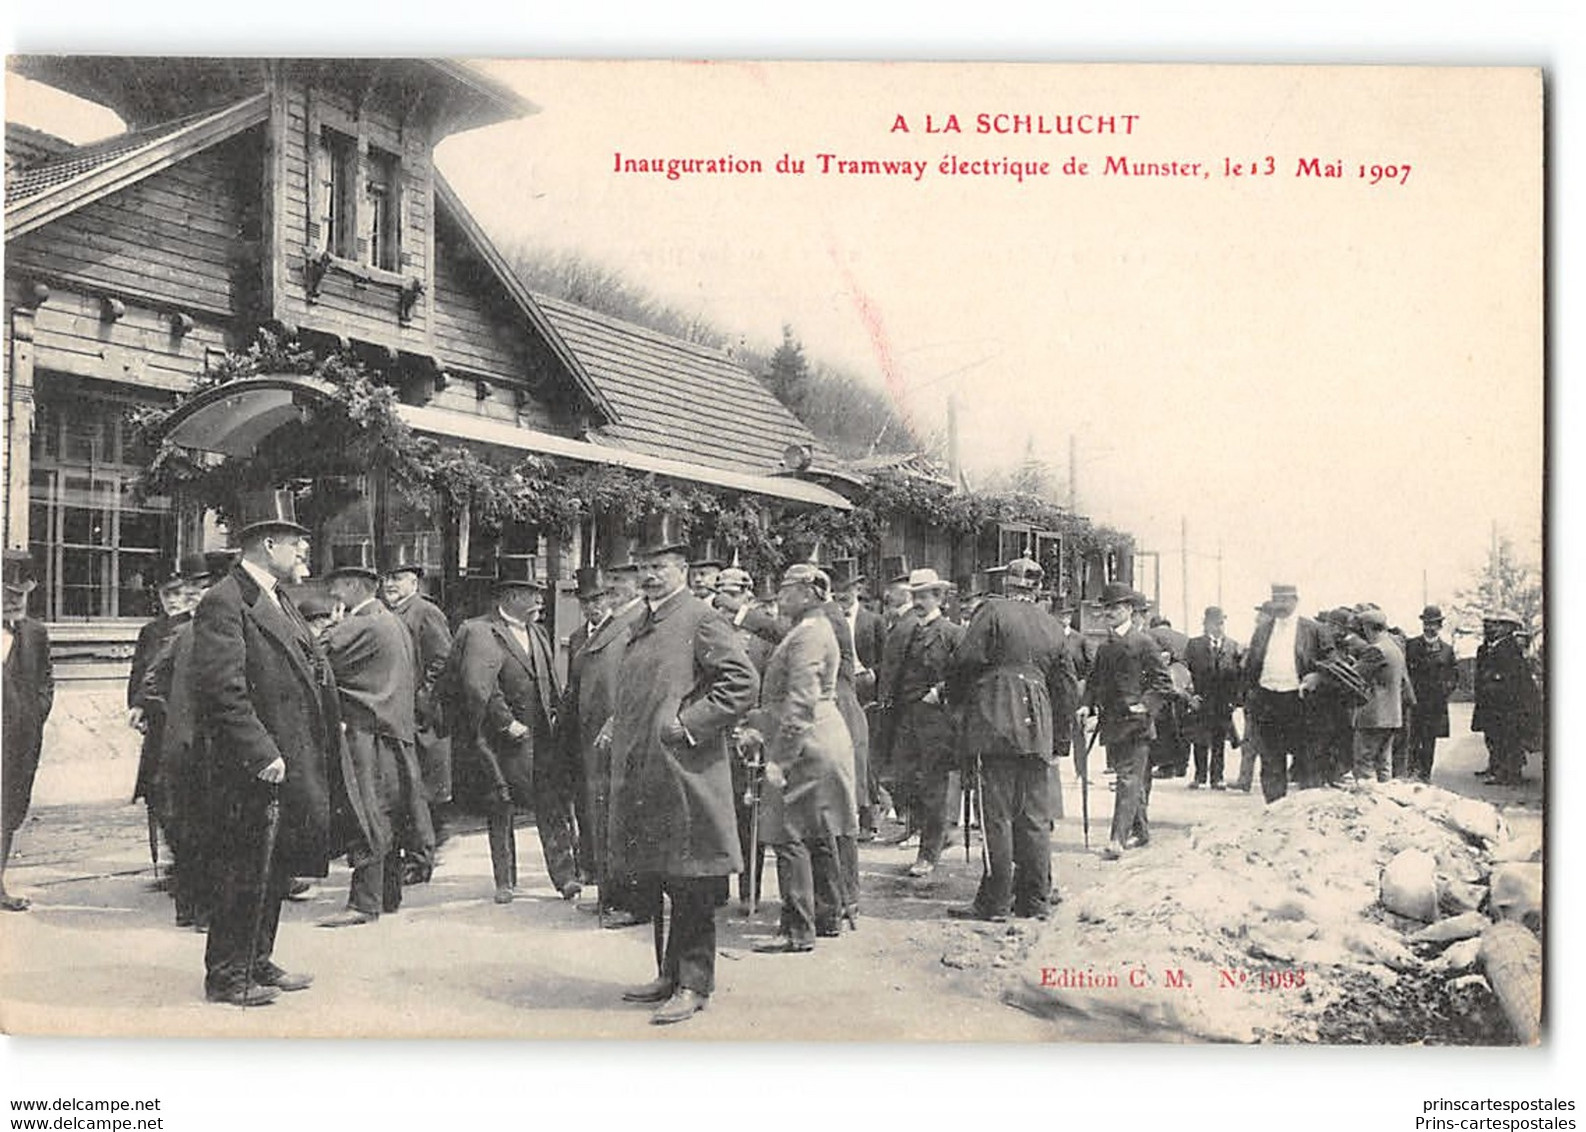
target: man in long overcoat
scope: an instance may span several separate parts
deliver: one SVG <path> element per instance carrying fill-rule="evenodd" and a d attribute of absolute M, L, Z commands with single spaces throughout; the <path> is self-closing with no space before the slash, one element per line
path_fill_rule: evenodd
<path fill-rule="evenodd" d="M 1148 604 L 1144 595 L 1120 583 L 1106 583 L 1101 594 L 1102 611 L 1112 631 L 1099 649 L 1086 687 L 1086 710 L 1097 715 L 1100 741 L 1106 746 L 1117 776 L 1116 795 L 1108 845 L 1101 851 L 1104 859 L 1117 859 L 1127 846 L 1149 841 L 1148 807 L 1151 784 L 1149 753 L 1157 710 L 1171 685 L 1158 643 L 1137 625 L 1136 613 Z"/>
<path fill-rule="evenodd" d="M 1194 777 L 1189 785 L 1193 788 L 1208 786 L 1214 790 L 1225 790 L 1225 751 L 1230 738 L 1237 742 L 1231 715 L 1238 699 L 1243 656 L 1239 643 L 1226 635 L 1226 616 L 1220 607 L 1211 606 L 1203 614 L 1203 633 L 1187 642 L 1184 661 L 1190 675 L 1193 697 L 1186 721 L 1186 731 L 1193 750 Z"/>
<path fill-rule="evenodd" d="M 362 553 L 358 559 L 338 563 L 328 576 L 329 593 L 345 612 L 320 638 L 338 685 L 345 738 L 340 759 L 330 767 L 338 842 L 346 845 L 352 875 L 347 908 L 320 921 L 322 927 L 342 927 L 370 922 L 401 907 L 403 846 L 433 847 L 434 839 L 415 743 L 416 652 L 408 629 L 377 599 L 378 575 L 370 563 L 367 544 L 347 548 Z"/>
<path fill-rule="evenodd" d="M 1484 640 L 1477 650 L 1475 669 L 1475 701 L 1470 727 L 1473 732 L 1483 732 L 1489 755 L 1488 781 L 1497 785 L 1519 785 L 1522 780 L 1527 745 L 1539 741 L 1540 702 L 1519 635 L 1522 622 L 1515 612 L 1508 610 L 1495 610 L 1483 615 Z"/>
<path fill-rule="evenodd" d="M 3 659 L 3 738 L 0 792 L 0 910 L 24 911 L 30 906 L 27 898 L 8 894 L 3 881 L 16 830 L 22 825 L 29 808 L 33 783 L 42 748 L 43 730 L 53 704 L 54 687 L 48 634 L 42 623 L 27 616 L 27 598 L 37 582 L 29 552 L 9 549 L 4 552 Z"/>
<path fill-rule="evenodd" d="M 766 760 L 762 836 L 775 850 L 783 905 L 778 937 L 756 951 L 783 953 L 812 951 L 817 936 L 839 935 L 841 915 L 857 900 L 847 892 L 848 879 L 836 842 L 853 826 L 855 806 L 851 768 L 851 735 L 836 701 L 840 647 L 828 612 L 827 577 L 812 564 L 800 563 L 788 568 L 779 591 L 779 606 L 794 623 L 767 663 L 761 687 L 761 704 L 748 721 L 764 737 Z"/>
<path fill-rule="evenodd" d="M 165 705 L 163 697 L 151 696 L 152 687 L 147 680 L 149 671 L 181 626 L 190 621 L 194 602 L 189 599 L 189 583 L 206 570 L 203 554 L 187 555 L 158 585 L 155 596 L 160 608 L 156 616 L 141 627 L 134 648 L 127 688 L 128 722 L 143 735 L 132 801 L 144 801 L 148 814 L 152 837 L 156 828 L 173 850 L 173 864 L 167 874 L 174 888 L 174 873 L 180 869 L 180 860 L 174 858 L 175 848 L 170 815 L 156 784 L 159 777 L 159 760 L 162 752 Z"/>
<path fill-rule="evenodd" d="M 211 1000 L 254 1006 L 273 1001 L 277 991 L 303 989 L 310 977 L 287 973 L 272 962 L 281 906 L 294 877 L 327 876 L 331 842 L 328 763 L 340 750 L 339 704 L 329 664 L 289 596 L 279 588 L 307 569 L 308 531 L 296 522 L 290 491 L 248 494 L 239 509 L 240 562 L 203 596 L 193 619 L 193 668 L 199 717 L 211 763 L 221 837 L 217 845 L 218 890 L 206 946 L 206 994 Z M 279 799 L 279 823 L 274 854 L 265 862 L 267 807 L 273 792 Z M 258 934 L 254 935 L 255 912 L 262 905 Z"/>
<path fill-rule="evenodd" d="M 736 828 L 728 733 L 754 705 L 760 680 L 725 617 L 686 590 L 687 551 L 683 545 L 663 537 L 639 555 L 647 615 L 633 631 L 619 669 L 615 710 L 610 725 L 612 780 L 610 839 L 611 868 L 619 874 L 645 878 L 653 895 L 659 972 L 655 982 L 626 991 L 627 1000 L 662 1004 L 651 1019 L 660 1024 L 680 1022 L 703 1008 L 714 989 L 717 899 L 725 894 L 726 878 L 744 867 Z M 660 908 L 663 895 L 670 898 L 671 922 L 668 930 Z"/>
<path fill-rule="evenodd" d="M 1069 752 L 1078 697 L 1077 681 L 1059 624 L 1036 602 L 1044 571 L 1035 561 L 1020 557 L 1007 565 L 1003 596 L 989 596 L 970 621 L 952 657 L 953 684 L 961 689 L 965 702 L 962 738 L 968 773 L 979 772 L 989 866 L 971 907 L 949 910 L 957 918 L 1003 920 L 1010 914 L 1045 919 L 1050 913 L 1050 837 L 1055 814 L 1055 760 Z"/>
<path fill-rule="evenodd" d="M 1354 744 L 1354 777 L 1356 786 L 1364 786 L 1374 778 L 1379 782 L 1388 782 L 1392 774 L 1392 747 L 1395 736 L 1403 726 L 1407 708 L 1414 705 L 1414 693 L 1408 679 L 1403 653 L 1389 632 L 1386 616 L 1377 608 L 1367 608 L 1357 616 L 1367 646 L 1358 658 L 1358 669 L 1367 686 L 1367 700 L 1353 712 Z"/>
<path fill-rule="evenodd" d="M 561 695 L 549 639 L 536 621 L 546 586 L 535 576 L 532 559 L 502 558 L 499 565 L 494 609 L 462 624 L 452 645 L 456 688 L 461 701 L 455 739 L 476 763 L 488 796 L 485 800 L 496 903 L 511 903 L 517 881 L 514 807 L 532 808 L 551 882 L 565 900 L 580 894 L 573 843 L 571 784 L 565 780 L 566 765 L 556 749 L 556 715 Z"/>
<path fill-rule="evenodd" d="M 420 591 L 423 565 L 400 560 L 388 569 L 383 580 L 382 599 L 407 629 L 414 643 L 417 665 L 414 690 L 415 744 L 433 836 L 430 844 L 404 844 L 404 883 L 425 883 L 433 872 L 436 851 L 445 840 L 445 814 L 452 797 L 452 749 L 442 685 L 452 645 L 452 635 L 444 612 Z"/>
<path fill-rule="evenodd" d="M 1450 726 L 1448 705 L 1450 695 L 1458 683 L 1457 663 L 1453 646 L 1440 636 L 1444 616 L 1438 606 L 1427 605 L 1421 615 L 1423 634 L 1408 641 L 1405 648 L 1405 661 L 1410 682 L 1415 692 L 1415 702 L 1410 711 L 1409 768 L 1411 776 L 1423 782 L 1430 782 L 1437 740 L 1449 736 Z"/>

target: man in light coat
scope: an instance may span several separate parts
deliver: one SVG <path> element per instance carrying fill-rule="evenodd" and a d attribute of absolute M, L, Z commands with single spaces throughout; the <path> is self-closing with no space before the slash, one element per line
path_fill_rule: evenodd
<path fill-rule="evenodd" d="M 1403 725 L 1406 705 L 1413 706 L 1416 697 L 1408 678 L 1403 654 L 1389 633 L 1387 618 L 1381 609 L 1370 607 L 1360 612 L 1357 619 L 1367 647 L 1357 659 L 1357 670 L 1367 683 L 1368 699 L 1354 711 L 1354 777 L 1356 787 L 1367 785 L 1374 777 L 1377 782 L 1386 783 L 1392 776 L 1391 754 L 1394 737 Z"/>

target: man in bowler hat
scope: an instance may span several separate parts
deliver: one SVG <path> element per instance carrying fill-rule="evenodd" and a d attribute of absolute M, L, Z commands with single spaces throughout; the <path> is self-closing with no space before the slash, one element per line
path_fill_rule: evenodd
<path fill-rule="evenodd" d="M 4 552 L 3 646 L 3 739 L 0 790 L 4 792 L 0 812 L 0 911 L 26 911 L 30 901 L 7 892 L 3 879 L 15 836 L 30 806 L 32 787 L 42 747 L 43 730 L 52 707 L 54 687 L 48 635 L 42 623 L 27 616 L 27 598 L 37 583 L 31 556 L 24 550 L 8 549 Z"/>
<path fill-rule="evenodd" d="M 1450 735 L 1449 696 L 1458 684 L 1457 662 L 1452 645 L 1441 637 L 1443 614 L 1437 605 L 1427 605 L 1421 613 L 1422 634 L 1408 641 L 1405 647 L 1405 661 L 1410 682 L 1415 692 L 1415 701 L 1410 710 L 1409 771 L 1413 778 L 1429 784 L 1434 763 L 1437 740 Z"/>
<path fill-rule="evenodd" d="M 282 903 L 295 877 L 327 876 L 330 853 L 329 759 L 340 757 L 340 707 L 330 666 L 291 598 L 281 589 L 308 568 L 309 532 L 295 520 L 293 495 L 287 490 L 245 494 L 237 511 L 237 532 L 242 549 L 240 561 L 200 601 L 193 619 L 193 669 L 199 710 L 198 725 L 208 739 L 220 834 L 216 842 L 218 885 L 206 950 L 206 995 L 210 1000 L 254 1007 L 271 1002 L 279 992 L 305 989 L 312 977 L 283 971 L 272 959 Z M 273 792 L 280 803 L 274 854 L 263 860 L 268 838 L 268 804 Z"/>

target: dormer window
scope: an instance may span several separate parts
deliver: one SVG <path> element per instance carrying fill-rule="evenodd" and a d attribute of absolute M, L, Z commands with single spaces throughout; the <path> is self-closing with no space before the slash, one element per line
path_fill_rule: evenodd
<path fill-rule="evenodd" d="M 368 221 L 366 252 L 368 266 L 394 272 L 400 270 L 401 252 L 400 164 L 397 156 L 371 146 L 368 153 L 365 197 Z"/>
<path fill-rule="evenodd" d="M 354 137 L 328 127 L 321 130 L 316 159 L 315 174 L 318 186 L 319 214 L 316 218 L 319 251 L 343 258 L 355 258 L 357 253 L 356 238 L 356 220 L 357 142 Z"/>

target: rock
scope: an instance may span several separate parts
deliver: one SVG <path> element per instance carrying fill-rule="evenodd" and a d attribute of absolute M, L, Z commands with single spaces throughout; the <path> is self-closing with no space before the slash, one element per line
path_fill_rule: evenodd
<path fill-rule="evenodd" d="M 1282 921 L 1298 921 L 1315 919 L 1307 902 L 1297 897 L 1288 897 L 1278 902 L 1268 909 L 1267 915 L 1270 919 Z"/>
<path fill-rule="evenodd" d="M 1538 862 L 1542 860 L 1543 847 L 1540 833 L 1504 838 L 1493 849 L 1492 856 L 1494 863 L 1515 862 Z"/>
<path fill-rule="evenodd" d="M 1393 857 L 1383 869 L 1380 882 L 1380 898 L 1383 906 L 1394 913 L 1424 922 L 1436 920 L 1438 913 L 1438 892 L 1435 857 L 1423 850 L 1407 848 Z"/>
<path fill-rule="evenodd" d="M 966 955 L 959 953 L 947 953 L 942 955 L 941 960 L 942 965 L 955 969 L 966 969 L 972 965 L 972 960 Z"/>
<path fill-rule="evenodd" d="M 1433 923 L 1409 936 L 1410 944 L 1447 944 L 1480 936 L 1490 924 L 1489 920 L 1479 912 L 1471 911 Z"/>
<path fill-rule="evenodd" d="M 1494 1028 L 1495 1015 L 1501 1010 L 1501 1005 L 1486 978 L 1479 974 L 1471 974 L 1452 979 L 1445 988 L 1451 1012 L 1477 1029 L 1488 1030 Z"/>
<path fill-rule="evenodd" d="M 1541 930 L 1543 907 L 1542 865 L 1538 863 L 1508 862 L 1494 868 L 1490 880 L 1489 910 L 1494 919 L 1515 921 L 1537 933 Z"/>
<path fill-rule="evenodd" d="M 1540 940 L 1530 931 L 1516 922 L 1501 922 L 1490 926 L 1481 938 L 1479 961 L 1516 1035 L 1523 1044 L 1536 1044 L 1540 1039 L 1540 1021 L 1542 998 L 1542 956 Z"/>
<path fill-rule="evenodd" d="M 1490 804 L 1473 798 L 1460 798 L 1448 805 L 1444 821 L 1472 841 L 1483 844 L 1492 844 L 1499 840 L 1504 828 L 1501 818 L 1496 808 Z"/>
<path fill-rule="evenodd" d="M 1348 949 L 1358 955 L 1396 970 L 1413 970 L 1421 967 L 1421 962 L 1401 943 L 1397 934 L 1388 929 L 1373 924 L 1358 924 L 1346 932 L 1344 939 L 1345 945 Z"/>
<path fill-rule="evenodd" d="M 1437 973 L 1453 974 L 1469 970 L 1476 966 L 1479 960 L 1481 948 L 1481 937 L 1473 937 L 1452 943 L 1442 954 L 1427 965 L 1427 970 Z"/>
<path fill-rule="evenodd" d="M 1488 890 L 1485 886 L 1444 877 L 1439 875 L 1438 898 L 1439 909 L 1444 913 L 1451 916 L 1457 916 L 1462 913 L 1477 911 L 1486 899 Z"/>

